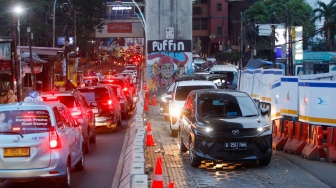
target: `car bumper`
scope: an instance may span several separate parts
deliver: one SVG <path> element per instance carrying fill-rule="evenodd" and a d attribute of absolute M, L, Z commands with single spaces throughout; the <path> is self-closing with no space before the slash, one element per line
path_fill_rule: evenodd
<path fill-rule="evenodd" d="M 206 160 L 210 160 L 217 161 L 217 160 L 225 162 L 255 162 L 266 159 L 272 156 L 272 134 L 260 136 L 251 137 L 237 138 L 227 138 L 209 137 L 202 135 L 195 135 L 195 142 L 196 156 L 202 159 Z M 247 148 L 240 150 L 229 150 L 224 147 L 224 144 L 228 142 L 247 142 Z"/>
<path fill-rule="evenodd" d="M 66 172 L 66 160 L 63 160 L 63 156 L 58 155 L 54 155 L 54 156 L 58 156 L 61 158 L 56 159 L 52 159 L 50 166 L 45 168 L 25 169 L 0 169 L 0 183 L 1 181 L 2 180 L 16 180 L 25 181 L 32 180 L 40 178 L 56 178 L 65 176 Z"/>
<path fill-rule="evenodd" d="M 110 128 L 115 128 L 117 127 L 116 123 L 114 123 L 112 118 L 108 117 L 95 117 L 95 123 L 96 127 L 100 127 L 104 126 Z"/>

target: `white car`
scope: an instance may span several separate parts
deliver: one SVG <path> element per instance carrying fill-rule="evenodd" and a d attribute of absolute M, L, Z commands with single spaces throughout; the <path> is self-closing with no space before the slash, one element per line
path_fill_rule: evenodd
<path fill-rule="evenodd" d="M 134 70 L 125 70 L 121 73 L 128 73 L 132 74 L 132 82 L 135 83 L 136 83 L 137 76 L 137 72 Z"/>
<path fill-rule="evenodd" d="M 85 165 L 84 152 L 84 139 L 79 125 L 73 118 L 70 112 L 66 106 L 59 102 L 22 102 L 0 105 L 0 135 L 1 139 L 0 146 L 0 182 L 7 180 L 16 181 L 27 181 L 39 178 L 57 178 L 61 187 L 70 187 L 71 181 L 71 177 L 70 173 L 72 168 L 76 168 L 76 170 L 83 170 Z"/>
<path fill-rule="evenodd" d="M 170 121 L 169 125 L 170 132 L 172 137 L 177 137 L 179 132 L 179 127 L 180 111 L 183 107 L 186 99 L 190 91 L 194 90 L 203 89 L 217 89 L 217 87 L 214 82 L 210 81 L 196 80 L 192 80 L 188 81 L 184 81 L 176 82 L 172 92 L 172 97 L 168 98 L 169 102 L 169 109 Z"/>

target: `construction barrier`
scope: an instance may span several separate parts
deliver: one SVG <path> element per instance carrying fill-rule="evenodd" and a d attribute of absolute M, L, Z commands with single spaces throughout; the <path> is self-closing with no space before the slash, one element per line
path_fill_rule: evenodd
<path fill-rule="evenodd" d="M 336 162 L 336 128 L 334 127 L 328 127 L 326 131 L 323 132 L 327 135 L 326 139 L 326 143 L 321 144 L 326 148 L 326 157 L 329 162 Z"/>
<path fill-rule="evenodd" d="M 277 120 L 273 120 L 273 135 L 272 148 L 276 150 L 283 150 L 284 147 L 286 143 L 287 139 L 287 126 L 288 120 L 280 119 L 275 119 Z"/>
<path fill-rule="evenodd" d="M 323 148 L 322 143 L 323 135 L 322 126 L 319 126 L 309 125 L 308 134 L 307 144 L 305 146 L 301 154 L 301 156 L 307 159 L 314 160 L 319 160 L 326 157 L 326 154 Z"/>
<path fill-rule="evenodd" d="M 284 146 L 284 152 L 289 153 L 295 154 L 296 155 L 300 155 L 307 142 L 306 140 L 308 135 L 308 124 L 306 123 L 297 122 L 289 121 L 287 124 L 288 134 L 287 138 L 288 138 L 286 143 Z"/>

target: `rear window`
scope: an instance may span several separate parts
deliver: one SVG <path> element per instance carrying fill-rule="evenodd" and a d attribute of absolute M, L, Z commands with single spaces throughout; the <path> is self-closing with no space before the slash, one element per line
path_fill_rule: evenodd
<path fill-rule="evenodd" d="M 71 108 L 75 108 L 76 106 L 75 100 L 74 96 L 52 96 L 48 97 L 46 96 L 42 96 L 43 100 L 46 101 L 58 101 L 64 104 L 66 107 Z"/>
<path fill-rule="evenodd" d="M 109 100 L 109 93 L 108 89 L 104 88 L 92 88 L 94 89 L 88 88 L 90 89 L 86 88 L 81 89 L 82 88 L 78 89 L 83 94 L 87 101 L 96 101 Z"/>
<path fill-rule="evenodd" d="M 120 85 L 123 89 L 125 87 L 125 83 L 124 80 L 114 79 L 112 80 L 105 80 L 100 83 L 103 84 L 115 84 Z"/>
<path fill-rule="evenodd" d="M 28 134 L 44 132 L 48 132 L 51 125 L 51 123 L 49 113 L 47 110 L 14 110 L 12 111 L 1 111 L 0 114 L 0 131 L 3 132 L 9 131 L 18 132 L 22 134 Z"/>
<path fill-rule="evenodd" d="M 182 101 L 186 100 L 187 97 L 190 92 L 190 91 L 194 90 L 203 89 L 213 89 L 216 87 L 209 85 L 202 85 L 198 86 L 185 86 L 177 87 L 176 92 L 175 100 L 178 101 Z"/>

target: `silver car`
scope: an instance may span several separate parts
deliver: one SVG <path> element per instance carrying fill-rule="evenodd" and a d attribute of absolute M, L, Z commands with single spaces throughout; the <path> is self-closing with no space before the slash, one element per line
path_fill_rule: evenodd
<path fill-rule="evenodd" d="M 58 182 L 60 183 L 61 187 L 70 187 L 71 181 L 70 171 L 73 167 L 77 170 L 83 170 L 85 163 L 83 147 L 84 141 L 79 124 L 73 118 L 70 112 L 66 106 L 59 102 L 45 102 L 22 102 L 0 105 L 0 183 L 6 180 L 21 181 L 29 181 L 38 178 L 59 178 Z"/>

